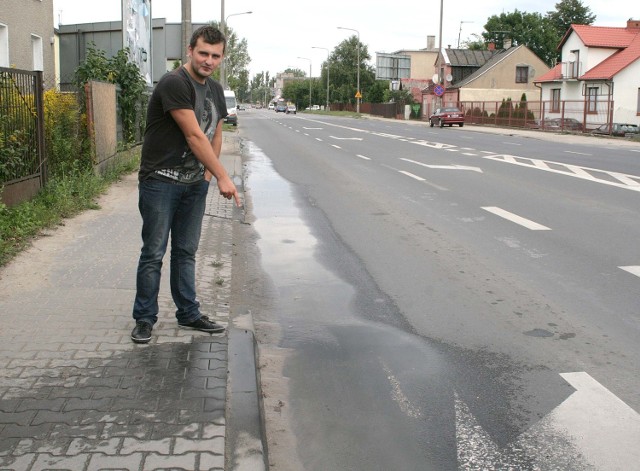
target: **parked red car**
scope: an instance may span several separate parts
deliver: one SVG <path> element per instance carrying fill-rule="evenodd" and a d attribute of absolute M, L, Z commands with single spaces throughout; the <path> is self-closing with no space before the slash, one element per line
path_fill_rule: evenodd
<path fill-rule="evenodd" d="M 432 127 L 437 123 L 441 128 L 446 125 L 451 126 L 454 124 L 460 125 L 458 126 L 463 127 L 464 123 L 464 114 L 459 108 L 455 107 L 447 107 L 443 108 L 436 109 L 434 113 L 429 117 L 430 126 Z"/>

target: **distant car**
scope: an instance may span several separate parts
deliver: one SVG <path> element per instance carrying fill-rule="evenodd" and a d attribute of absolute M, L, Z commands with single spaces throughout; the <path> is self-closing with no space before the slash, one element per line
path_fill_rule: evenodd
<path fill-rule="evenodd" d="M 287 105 L 286 112 L 287 114 L 291 113 L 295 114 L 297 113 L 297 109 L 295 105 L 291 104 L 289 105 Z"/>
<path fill-rule="evenodd" d="M 583 127 L 582 123 L 576 119 L 572 118 L 553 118 L 555 119 L 544 120 L 544 128 L 551 129 L 558 129 L 566 131 L 582 131 Z"/>
<path fill-rule="evenodd" d="M 286 114 L 287 109 L 287 105 L 284 103 L 278 103 L 277 105 L 276 103 L 275 110 L 277 112 L 285 112 Z"/>
<path fill-rule="evenodd" d="M 635 136 L 640 134 L 640 128 L 638 125 L 634 124 L 612 123 L 614 124 L 604 124 L 593 130 L 592 133 L 595 134 L 618 136 L 624 137 L 625 136 Z"/>
<path fill-rule="evenodd" d="M 269 103 L 268 108 L 270 110 L 274 110 L 275 108 L 275 104 L 273 103 Z"/>
<path fill-rule="evenodd" d="M 464 123 L 464 114 L 459 108 L 455 107 L 447 107 L 443 108 L 436 109 L 434 113 L 429 117 L 430 126 L 432 127 L 437 123 L 441 128 L 446 125 L 451 126 L 454 124 L 460 125 L 458 126 L 463 127 Z"/>
<path fill-rule="evenodd" d="M 247 109 L 246 108 L 244 104 L 240 103 L 238 103 L 237 108 L 238 111 L 243 110 Z"/>

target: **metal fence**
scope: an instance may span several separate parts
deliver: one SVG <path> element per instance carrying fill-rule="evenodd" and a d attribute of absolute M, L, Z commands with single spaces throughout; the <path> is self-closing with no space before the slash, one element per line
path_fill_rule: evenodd
<path fill-rule="evenodd" d="M 473 124 L 486 124 L 499 126 L 516 127 L 557 131 L 588 132 L 603 124 L 611 123 L 611 116 L 614 105 L 613 101 L 603 101 L 596 103 L 590 103 L 583 100 L 547 101 L 525 101 L 519 102 L 506 100 L 499 102 L 461 102 L 458 107 L 465 112 L 465 122 Z"/>
<path fill-rule="evenodd" d="M 34 194 L 43 186 L 46 173 L 44 168 L 44 113 L 42 72 L 4 68 L 0 68 L 0 184 L 2 188 L 2 200 L 9 204 L 18 199 L 23 199 Z"/>

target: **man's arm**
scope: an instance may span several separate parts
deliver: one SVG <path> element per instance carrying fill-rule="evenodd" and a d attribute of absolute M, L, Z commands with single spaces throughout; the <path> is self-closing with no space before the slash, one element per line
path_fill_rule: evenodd
<path fill-rule="evenodd" d="M 221 120 L 218 124 L 212 141 L 209 141 L 200 128 L 193 110 L 187 109 L 172 109 L 170 114 L 182 131 L 189 147 L 195 156 L 216 179 L 221 195 L 228 199 L 234 198 L 238 207 L 240 204 L 238 192 L 219 159 L 222 142 L 222 127 Z"/>

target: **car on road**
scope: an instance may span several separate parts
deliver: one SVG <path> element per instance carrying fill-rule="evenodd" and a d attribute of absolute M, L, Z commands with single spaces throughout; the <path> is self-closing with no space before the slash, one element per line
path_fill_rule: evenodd
<path fill-rule="evenodd" d="M 270 110 L 274 110 L 275 108 L 275 104 L 273 103 L 269 103 L 268 108 Z"/>
<path fill-rule="evenodd" d="M 287 105 L 286 112 L 288 114 L 292 113 L 295 114 L 297 113 L 297 109 L 295 105 L 291 104 L 289 105 Z"/>
<path fill-rule="evenodd" d="M 626 137 L 630 137 L 640 135 L 640 127 L 636 124 L 611 123 L 613 124 L 604 124 L 591 131 L 592 134 L 607 135 Z"/>
<path fill-rule="evenodd" d="M 451 126 L 454 124 L 460 125 L 458 126 L 463 127 L 464 123 L 464 114 L 459 108 L 455 107 L 445 107 L 436 109 L 434 113 L 430 116 L 429 121 L 431 127 L 437 124 L 442 128 L 446 125 Z"/>
<path fill-rule="evenodd" d="M 287 109 L 287 105 L 284 103 L 277 103 L 275 107 L 275 111 L 278 112 L 285 112 L 286 114 Z"/>

